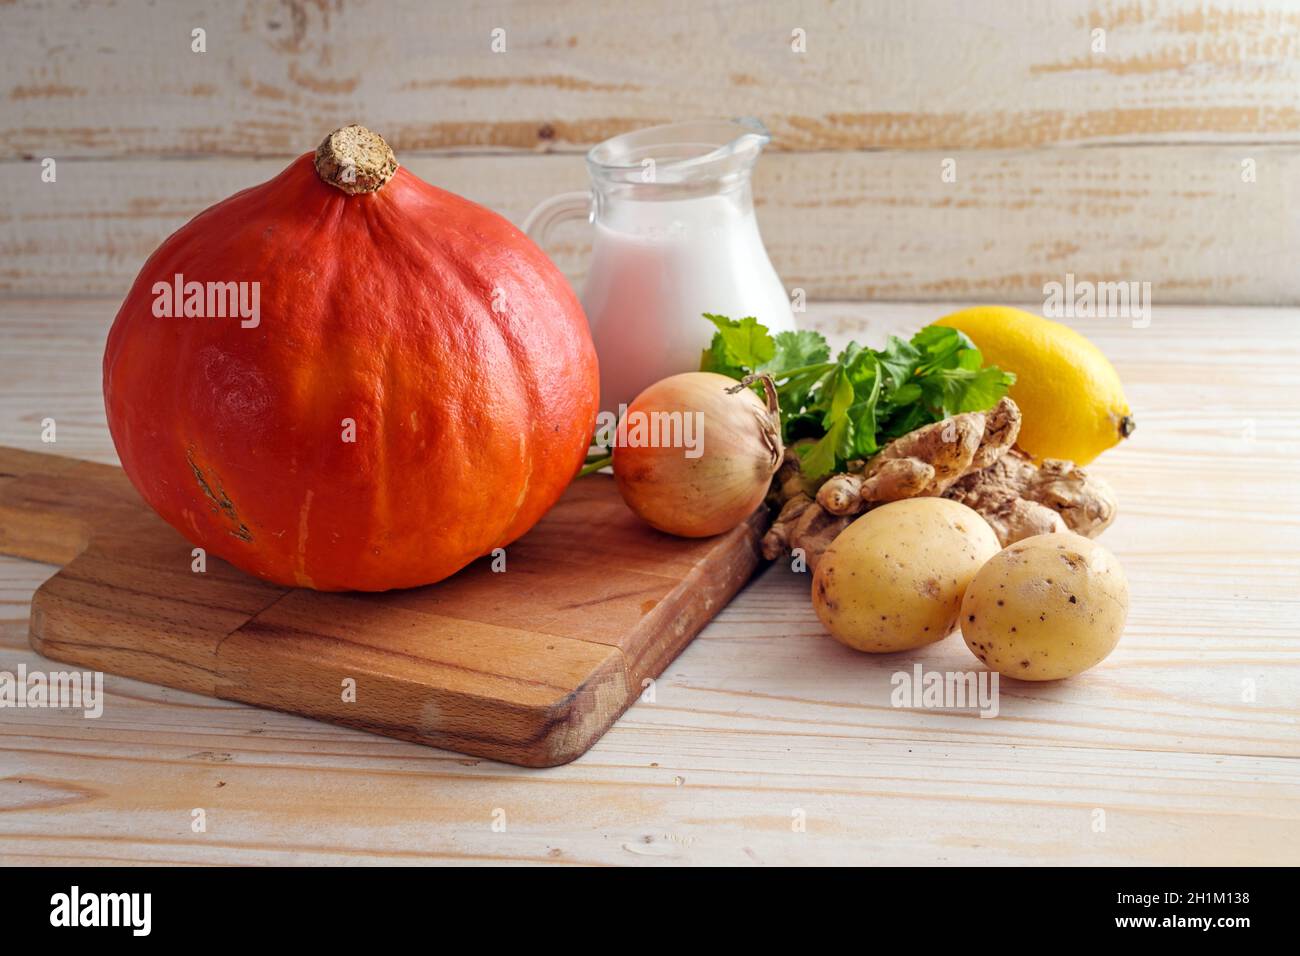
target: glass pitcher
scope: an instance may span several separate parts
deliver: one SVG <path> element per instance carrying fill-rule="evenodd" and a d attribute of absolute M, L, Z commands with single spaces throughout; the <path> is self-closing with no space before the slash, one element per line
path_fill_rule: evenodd
<path fill-rule="evenodd" d="M 561 221 L 582 217 L 594 223 L 592 261 L 581 298 L 600 360 L 601 409 L 618 413 L 645 387 L 671 374 L 698 369 L 702 350 L 710 344 L 715 327 L 701 316 L 706 312 L 737 318 L 753 315 L 773 333 L 795 328 L 790 302 L 762 244 L 752 202 L 751 170 L 770 137 L 761 123 L 749 119 L 733 121 L 699 121 L 659 126 L 614 137 L 592 148 L 586 156 L 593 189 L 554 197 L 534 208 L 522 227 L 540 246 L 545 244 L 552 228 Z"/>

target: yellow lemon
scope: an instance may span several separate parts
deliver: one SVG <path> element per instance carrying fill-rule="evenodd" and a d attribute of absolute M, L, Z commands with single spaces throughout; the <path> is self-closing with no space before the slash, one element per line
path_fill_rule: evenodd
<path fill-rule="evenodd" d="M 1133 432 L 1135 424 L 1117 372 L 1096 345 L 1071 328 L 1018 309 L 998 306 L 980 306 L 950 314 L 934 323 L 963 331 L 981 351 L 985 362 L 1015 373 L 1018 379 L 1009 392 L 1022 411 L 1023 420 L 1017 444 L 1036 459 L 1058 458 L 1086 464 Z"/>

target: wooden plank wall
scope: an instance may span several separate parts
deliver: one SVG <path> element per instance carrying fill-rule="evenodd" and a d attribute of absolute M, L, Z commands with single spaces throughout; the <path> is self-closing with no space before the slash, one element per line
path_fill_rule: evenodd
<path fill-rule="evenodd" d="M 122 294 L 149 251 L 189 216 L 236 189 L 264 180 L 338 124 L 361 121 L 388 136 L 402 162 L 424 177 L 520 220 L 536 200 L 584 184 L 583 151 L 607 136 L 654 123 L 695 117 L 757 115 L 776 138 L 755 179 L 764 237 L 783 280 L 814 298 L 1041 300 L 1043 283 L 1065 277 L 1152 282 L 1153 303 L 1300 303 L 1300 232 L 1295 195 L 1300 179 L 1300 3 L 1269 0 L 902 0 L 895 2 L 664 0 L 653 4 L 396 0 L 246 0 L 213 5 L 191 0 L 11 0 L 0 7 L 0 294 Z M 575 225 L 551 251 L 578 282 L 586 256 L 583 229 Z M 41 160 L 57 161 L 57 181 L 41 182 Z M 957 182 L 942 181 L 942 162 L 956 159 Z M 190 49 L 195 28 L 206 30 L 206 53 Z M 493 30 L 504 30 L 505 52 L 492 52 Z"/>

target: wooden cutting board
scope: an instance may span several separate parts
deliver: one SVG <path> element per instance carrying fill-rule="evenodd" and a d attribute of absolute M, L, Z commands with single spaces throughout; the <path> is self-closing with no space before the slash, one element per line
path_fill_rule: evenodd
<path fill-rule="evenodd" d="M 30 631 L 31 647 L 51 659 L 224 699 L 245 702 L 456 751 L 538 768 L 565 763 L 584 753 L 748 580 L 758 565 L 763 513 L 726 535 L 700 541 L 674 538 L 646 527 L 623 505 L 609 476 L 579 479 L 537 527 L 507 549 L 504 572 L 494 571 L 486 558 L 435 586 L 379 594 L 318 592 L 269 585 L 209 556 L 205 573 L 192 571 L 192 545 L 151 511 L 116 467 L 0 447 L 0 552 L 62 566 L 33 596 Z M 355 700 L 345 700 L 348 681 L 355 682 Z"/>

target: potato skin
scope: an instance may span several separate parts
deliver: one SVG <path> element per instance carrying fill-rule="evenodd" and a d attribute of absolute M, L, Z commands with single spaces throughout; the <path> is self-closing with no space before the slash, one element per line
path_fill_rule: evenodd
<path fill-rule="evenodd" d="M 1122 567 L 1112 553 L 1094 541 L 1069 532 L 1034 536 L 1015 543 L 998 553 L 977 573 L 966 592 L 960 613 L 964 642 L 981 661 L 1004 676 L 1033 681 L 1053 680 L 1070 677 L 1094 666 L 1110 654 L 1122 634 L 1128 609 L 1128 585 Z"/>
<path fill-rule="evenodd" d="M 997 538 L 982 516 L 966 506 L 947 499 L 924 497 L 893 502 L 867 512 L 837 536 L 819 561 L 813 581 L 813 603 L 819 618 L 833 637 L 850 647 L 864 652 L 885 653 L 919 647 L 944 638 L 955 630 L 963 593 L 979 568 L 1000 548 Z"/>

